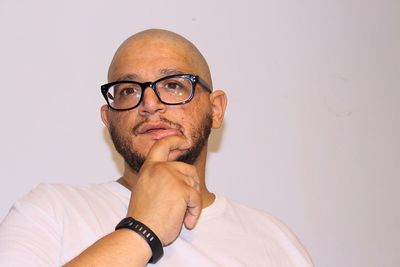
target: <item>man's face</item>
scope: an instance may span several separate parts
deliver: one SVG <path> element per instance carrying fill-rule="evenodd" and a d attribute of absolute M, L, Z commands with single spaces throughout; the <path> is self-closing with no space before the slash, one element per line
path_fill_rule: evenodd
<path fill-rule="evenodd" d="M 162 104 L 150 87 L 145 90 L 142 103 L 133 110 L 125 111 L 109 111 L 108 123 L 111 136 L 117 151 L 122 155 L 126 162 L 134 171 L 138 172 L 152 146 L 157 140 L 170 135 L 182 136 L 186 143 L 186 149 L 182 151 L 178 150 L 171 151 L 169 160 L 179 160 L 190 164 L 194 163 L 206 145 L 212 124 L 211 110 L 207 91 L 197 84 L 194 98 L 187 104 L 174 106 Z M 186 51 L 184 46 L 161 41 L 155 42 L 143 41 L 128 45 L 118 53 L 114 61 L 109 77 L 110 81 L 130 79 L 141 82 L 154 81 L 160 78 L 171 74 L 188 73 L 201 75 L 201 71 L 195 61 L 194 57 Z"/>

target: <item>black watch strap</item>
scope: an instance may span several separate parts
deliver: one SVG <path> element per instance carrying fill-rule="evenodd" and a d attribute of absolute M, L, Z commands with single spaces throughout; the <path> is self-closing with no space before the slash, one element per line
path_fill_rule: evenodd
<path fill-rule="evenodd" d="M 122 228 L 126 228 L 131 230 L 137 233 L 146 240 L 150 247 L 152 251 L 152 257 L 150 258 L 149 263 L 155 263 L 162 257 L 164 253 L 162 244 L 160 240 L 154 232 L 144 224 L 139 221 L 138 221 L 131 217 L 126 217 L 116 226 L 115 230 L 121 229 Z"/>

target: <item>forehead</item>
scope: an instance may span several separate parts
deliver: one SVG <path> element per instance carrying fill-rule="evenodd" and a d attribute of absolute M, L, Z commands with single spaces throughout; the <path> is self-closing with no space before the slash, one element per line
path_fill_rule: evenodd
<path fill-rule="evenodd" d="M 109 72 L 109 80 L 112 81 L 117 80 L 128 75 L 135 78 L 137 80 L 142 80 L 144 81 L 153 80 L 169 74 L 180 73 L 184 73 L 199 74 L 201 71 L 198 60 L 195 53 L 191 50 L 189 46 L 183 43 L 171 40 L 153 39 L 143 39 L 126 43 L 118 50 L 111 64 Z"/>

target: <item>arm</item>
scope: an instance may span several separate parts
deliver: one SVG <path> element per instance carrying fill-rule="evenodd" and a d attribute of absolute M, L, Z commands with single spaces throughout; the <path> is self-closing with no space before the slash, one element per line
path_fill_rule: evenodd
<path fill-rule="evenodd" d="M 177 237 L 183 224 L 189 229 L 193 228 L 201 212 L 201 200 L 199 191 L 197 171 L 193 166 L 180 162 L 168 161 L 168 157 L 171 150 L 178 149 L 182 144 L 182 138 L 174 136 L 161 139 L 155 143 L 149 153 L 147 158 L 140 171 L 138 181 L 134 188 L 128 210 L 128 215 L 147 225 L 159 238 L 164 246 L 173 242 Z M 152 255 L 149 245 L 141 236 L 128 229 L 120 229 L 100 239 L 64 267 L 91 266 L 129 266 L 134 267 L 145 266 Z"/>
<path fill-rule="evenodd" d="M 64 266 L 66 267 L 89 266 L 122 266 L 141 267 L 146 265 L 151 256 L 151 251 L 146 241 L 137 234 L 127 229 L 121 229 L 110 234 L 102 238 L 80 254 L 80 255 Z"/>

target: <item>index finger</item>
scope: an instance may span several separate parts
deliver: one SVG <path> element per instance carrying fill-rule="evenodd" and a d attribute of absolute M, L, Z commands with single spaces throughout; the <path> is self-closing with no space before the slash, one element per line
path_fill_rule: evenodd
<path fill-rule="evenodd" d="M 183 137 L 177 136 L 170 136 L 166 137 L 156 141 L 151 148 L 147 156 L 146 162 L 147 161 L 167 161 L 169 156 L 170 152 L 174 150 L 185 150 L 189 148 L 188 145 Z"/>

